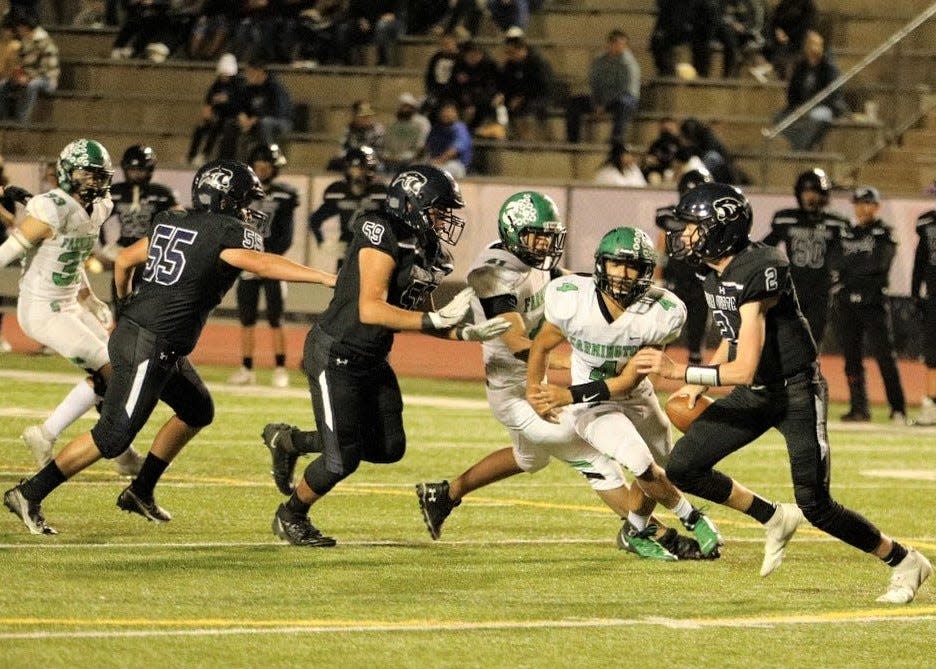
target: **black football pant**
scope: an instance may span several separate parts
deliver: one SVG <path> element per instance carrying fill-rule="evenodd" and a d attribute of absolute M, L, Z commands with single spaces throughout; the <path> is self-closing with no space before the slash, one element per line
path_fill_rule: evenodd
<path fill-rule="evenodd" d="M 253 326 L 257 323 L 260 290 L 263 289 L 266 302 L 266 317 L 271 328 L 280 328 L 284 305 L 282 281 L 271 279 L 256 278 L 248 279 L 240 278 L 237 283 L 236 294 L 239 320 L 243 327 Z"/>
<path fill-rule="evenodd" d="M 682 491 L 722 504 L 729 498 L 733 480 L 713 468 L 722 459 L 755 441 L 773 426 L 784 436 L 788 453 L 796 503 L 810 522 L 819 529 L 865 552 L 872 552 L 880 543 L 880 531 L 864 517 L 833 500 L 830 493 L 830 455 L 826 429 L 827 385 L 820 373 L 810 370 L 791 377 L 786 385 L 781 383 L 768 387 L 738 386 L 728 395 L 716 401 L 693 423 L 688 431 L 675 445 L 666 468 L 667 477 Z"/>
<path fill-rule="evenodd" d="M 304 473 L 304 480 L 317 495 L 323 495 L 356 470 L 361 461 L 376 463 L 391 463 L 399 461 L 404 455 L 406 443 L 402 419 L 403 406 L 401 393 L 395 374 L 386 359 L 353 356 L 334 352 L 334 340 L 315 326 L 307 336 L 304 349 L 303 368 L 308 378 L 316 424 L 322 441 L 322 455 L 309 464 Z"/>
<path fill-rule="evenodd" d="M 821 346 L 827 324 L 829 304 L 827 297 L 810 297 L 806 300 L 798 294 L 799 301 L 801 310 L 808 323 L 812 335 L 817 347 L 817 351 L 821 351 Z"/>
<path fill-rule="evenodd" d="M 871 353 L 876 360 L 885 387 L 886 397 L 892 411 L 906 412 L 905 399 L 897 366 L 889 303 L 854 303 L 841 298 L 837 302 L 837 333 L 845 360 L 845 369 L 850 391 L 852 411 L 869 413 L 863 357 L 865 336 Z"/>

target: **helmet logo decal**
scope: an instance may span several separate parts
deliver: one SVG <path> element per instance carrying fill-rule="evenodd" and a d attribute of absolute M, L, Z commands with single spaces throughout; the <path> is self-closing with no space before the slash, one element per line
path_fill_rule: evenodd
<path fill-rule="evenodd" d="M 418 198 L 423 188 L 427 183 L 427 179 L 425 175 L 415 171 L 407 171 L 399 174 L 392 183 L 391 187 L 399 185 L 402 190 L 412 197 Z"/>
<path fill-rule="evenodd" d="M 233 172 L 225 168 L 219 167 L 214 169 L 209 170 L 202 174 L 196 186 L 198 188 L 205 185 L 223 192 L 229 191 L 231 186 L 231 181 L 233 177 Z"/>
<path fill-rule="evenodd" d="M 729 197 L 724 197 L 718 199 L 713 202 L 713 207 L 715 210 L 715 218 L 720 222 L 729 222 L 736 219 L 741 211 L 743 206 L 741 202 L 735 198 Z"/>
<path fill-rule="evenodd" d="M 532 199 L 528 194 L 520 198 L 512 201 L 505 204 L 503 217 L 509 222 L 519 228 L 534 225 L 537 221 L 537 211 Z"/>

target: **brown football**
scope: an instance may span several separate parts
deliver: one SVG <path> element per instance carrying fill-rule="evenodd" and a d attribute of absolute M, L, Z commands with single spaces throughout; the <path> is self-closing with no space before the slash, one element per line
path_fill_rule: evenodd
<path fill-rule="evenodd" d="M 665 410 L 667 415 L 673 426 L 682 432 L 686 432 L 691 424 L 713 403 L 713 399 L 705 395 L 699 395 L 692 410 L 688 406 L 688 402 L 687 397 L 683 396 L 671 395 L 665 405 Z"/>

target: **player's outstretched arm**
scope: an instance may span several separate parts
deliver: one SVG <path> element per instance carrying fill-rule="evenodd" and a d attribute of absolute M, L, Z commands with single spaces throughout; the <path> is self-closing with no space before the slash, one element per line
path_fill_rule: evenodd
<path fill-rule="evenodd" d="M 220 258 L 228 264 L 264 278 L 293 282 L 310 283 L 315 283 L 331 287 L 335 285 L 336 275 L 306 266 L 279 255 L 249 249 L 235 248 L 227 248 L 220 253 Z"/>

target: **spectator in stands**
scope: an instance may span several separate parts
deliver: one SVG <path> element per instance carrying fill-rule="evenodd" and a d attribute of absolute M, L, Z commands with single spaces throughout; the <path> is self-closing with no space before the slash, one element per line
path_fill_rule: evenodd
<path fill-rule="evenodd" d="M 530 131 L 527 122 L 531 116 L 535 117 L 541 125 L 545 124 L 552 91 L 552 72 L 549 63 L 534 49 L 529 45 L 524 36 L 515 32 L 507 36 L 504 42 L 505 61 L 502 68 L 499 83 L 499 91 L 493 102 L 495 108 L 502 104 L 506 106 L 514 132 L 519 139 L 529 139 Z"/>
<path fill-rule="evenodd" d="M 343 63 L 344 55 L 340 51 L 340 41 L 345 19 L 346 6 L 343 0 L 318 0 L 313 8 L 303 9 L 298 16 L 296 26 L 296 59 L 310 65 Z"/>
<path fill-rule="evenodd" d="M 453 72 L 460 55 L 458 44 L 454 35 L 450 33 L 444 33 L 439 37 L 438 49 L 430 58 L 425 71 L 424 82 L 426 97 L 425 107 L 427 113 L 432 114 L 441 100 L 449 98 L 456 94 L 453 78 Z"/>
<path fill-rule="evenodd" d="M 7 15 L 3 18 L 11 17 L 15 15 L 26 16 L 31 16 L 38 25 L 40 21 L 40 13 L 39 8 L 40 4 L 40 0 L 10 0 L 8 4 L 9 8 Z"/>
<path fill-rule="evenodd" d="M 764 54 L 772 67 L 782 79 L 786 79 L 791 65 L 802 51 L 807 33 L 816 28 L 818 10 L 815 0 L 779 0 L 771 15 L 766 28 Z M 768 68 L 763 70 L 765 74 L 769 72 Z"/>
<path fill-rule="evenodd" d="M 698 156 L 707 170 L 716 182 L 732 184 L 739 182 L 728 151 L 709 126 L 695 118 L 687 118 L 680 124 L 680 134 L 682 143 L 692 155 Z M 697 165 L 691 169 L 699 169 Z"/>
<path fill-rule="evenodd" d="M 13 16 L 9 14 L 0 21 L 0 80 L 9 78 L 20 66 L 20 51 L 21 43 L 17 37 L 13 28 L 12 23 Z"/>
<path fill-rule="evenodd" d="M 449 0 L 404 0 L 401 11 L 405 15 L 406 33 L 410 35 L 422 35 L 434 28 L 444 19 L 449 10 Z M 443 32 L 452 32 L 445 29 Z"/>
<path fill-rule="evenodd" d="M 487 0 L 487 8 L 494 22 L 502 31 L 507 32 L 513 27 L 525 31 L 528 26 L 531 12 L 542 6 L 544 0 Z"/>
<path fill-rule="evenodd" d="M 462 119 L 473 132 L 484 125 L 496 120 L 494 100 L 500 86 L 500 75 L 498 65 L 478 42 L 470 41 L 462 46 L 461 53 L 455 65 L 452 77 L 454 82 L 454 94 L 459 104 Z"/>
<path fill-rule="evenodd" d="M 444 29 L 448 33 L 454 33 L 460 28 L 464 33 L 473 38 L 478 32 L 479 26 L 484 14 L 482 6 L 478 4 L 478 0 L 453 0 L 454 4 L 452 6 L 450 15 Z"/>
<path fill-rule="evenodd" d="M 237 76 L 238 68 L 237 61 L 233 54 L 227 53 L 219 58 L 217 66 L 217 76 L 205 94 L 200 123 L 194 130 L 186 160 L 192 167 L 199 167 L 212 158 L 215 144 L 222 133 L 226 124 L 236 122 L 237 102 L 241 95 L 241 90 L 244 85 L 243 80 Z"/>
<path fill-rule="evenodd" d="M 344 53 L 348 59 L 345 63 L 351 65 L 362 64 L 358 47 L 373 43 L 377 50 L 377 64 L 382 67 L 391 63 L 391 52 L 403 28 L 400 12 L 400 0 L 349 0 L 346 28 L 343 43 L 348 46 Z"/>
<path fill-rule="evenodd" d="M 787 106 L 775 119 L 776 123 L 780 121 L 827 86 L 839 76 L 839 69 L 825 52 L 823 36 L 814 31 L 809 31 L 806 36 L 802 56 L 793 69 L 787 89 Z M 835 117 L 846 115 L 850 113 L 839 89 L 829 95 L 802 117 L 786 129 L 783 133 L 790 143 L 792 149 L 796 151 L 812 150 L 821 142 Z"/>
<path fill-rule="evenodd" d="M 417 160 L 422 154 L 431 126 L 429 120 L 418 112 L 419 102 L 411 93 L 405 92 L 399 96 L 399 104 L 394 122 L 387 127 L 385 138 L 383 161 L 385 171 L 390 174 L 395 174 L 403 167 Z"/>
<path fill-rule="evenodd" d="M 722 44 L 723 60 L 723 76 L 727 78 L 735 78 L 739 75 L 741 64 L 746 54 L 753 55 L 760 52 L 764 44 L 763 32 L 765 8 L 762 0 L 718 0 L 716 7 L 718 14 L 718 20 L 715 25 L 714 39 Z"/>
<path fill-rule="evenodd" d="M 715 24 L 713 10 L 709 0 L 657 0 L 657 16 L 650 43 L 650 48 L 658 75 L 671 77 L 677 75 L 673 55 L 675 47 L 684 43 L 690 43 L 692 51 L 692 65 L 699 76 L 708 77 L 710 68 L 712 30 Z"/>
<path fill-rule="evenodd" d="M 105 23 L 105 2 L 102 0 L 81 0 L 78 10 L 71 20 L 71 25 L 78 27 L 88 27 L 101 28 Z"/>
<path fill-rule="evenodd" d="M 673 117 L 664 117 L 659 122 L 658 135 L 650 145 L 644 159 L 643 172 L 649 184 L 656 185 L 663 183 L 674 183 L 672 164 L 678 152 L 682 146 L 680 138 L 679 125 Z"/>
<path fill-rule="evenodd" d="M 29 124 L 40 93 L 48 94 L 57 90 L 60 71 L 57 45 L 31 14 L 20 11 L 12 12 L 10 21 L 14 32 L 20 43 L 19 56 L 19 67 L 15 69 L 10 76 L 0 82 L 0 118 L 12 118 L 22 124 Z M 10 110 L 11 104 L 15 99 L 15 110 Z"/>
<path fill-rule="evenodd" d="M 163 62 L 170 54 L 168 43 L 174 40 L 173 25 L 169 18 L 171 7 L 171 0 L 129 0 L 126 4 L 126 16 L 113 45 L 111 59 L 123 59 L 144 56 L 155 62 Z"/>
<path fill-rule="evenodd" d="M 349 150 L 364 147 L 370 147 L 373 151 L 379 164 L 382 160 L 386 130 L 383 124 L 376 120 L 376 115 L 369 102 L 362 100 L 356 100 L 351 107 L 351 118 L 341 142 L 342 154 L 330 160 L 327 169 L 331 171 L 343 171 L 345 167 L 345 156 Z"/>
<path fill-rule="evenodd" d="M 437 112 L 436 117 L 426 141 L 425 153 L 429 163 L 447 171 L 455 178 L 461 178 L 465 176 L 471 164 L 473 151 L 473 143 L 471 134 L 466 125 L 460 120 L 457 102 L 450 100 L 442 102 Z"/>
<path fill-rule="evenodd" d="M 194 24 L 189 37 L 188 46 L 189 56 L 194 59 L 205 60 L 217 58 L 222 51 L 228 38 L 231 34 L 236 14 L 236 6 L 228 0 L 205 0 L 195 18 Z"/>
<path fill-rule="evenodd" d="M 593 179 L 593 183 L 601 185 L 608 185 L 626 187 L 643 187 L 648 184 L 633 154 L 627 144 L 620 142 L 612 142 L 607 160 L 603 164 L 596 173 Z"/>
<path fill-rule="evenodd" d="M 291 96 L 284 86 L 263 61 L 250 59 L 245 68 L 245 85 L 239 89 L 240 94 L 235 103 L 237 113 L 234 122 L 226 124 L 221 144 L 220 157 L 237 159 L 243 161 L 257 144 L 269 146 L 275 144 L 283 148 L 285 136 L 292 130 L 293 118 L 293 106 Z"/>
<path fill-rule="evenodd" d="M 608 112 L 612 118 L 611 142 L 622 143 L 626 140 L 628 125 L 639 104 L 641 74 L 639 65 L 630 48 L 628 35 L 622 30 L 616 29 L 608 33 L 605 52 L 592 61 L 589 71 L 590 96 L 576 96 L 570 99 L 566 112 L 566 123 L 567 141 L 577 143 L 580 138 L 582 114 L 590 112 Z"/>

